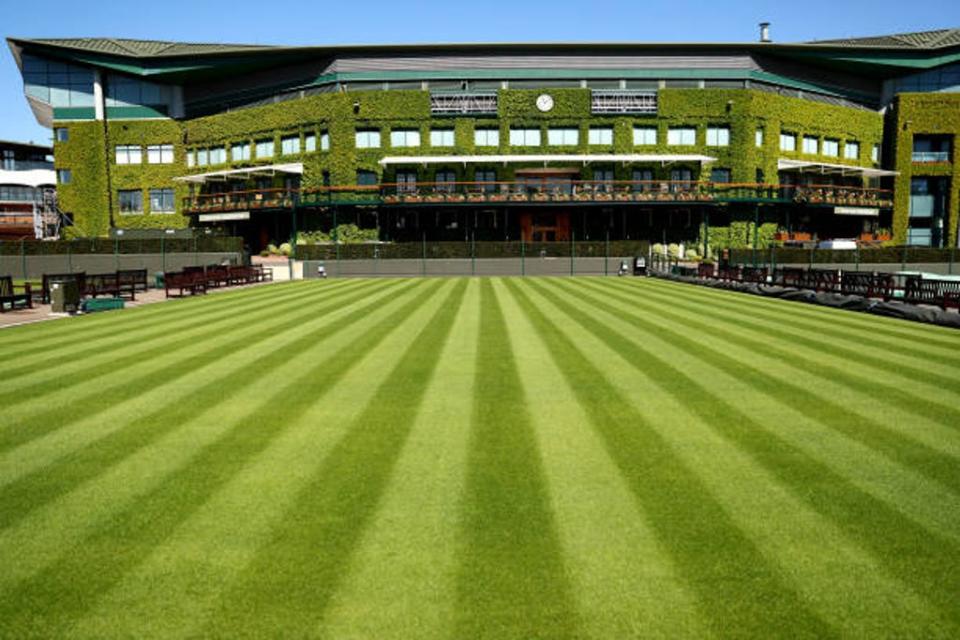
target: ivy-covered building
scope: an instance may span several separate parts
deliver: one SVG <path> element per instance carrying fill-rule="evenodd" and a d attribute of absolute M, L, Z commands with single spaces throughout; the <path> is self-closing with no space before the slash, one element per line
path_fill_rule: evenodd
<path fill-rule="evenodd" d="M 286 239 L 293 230 L 327 229 L 339 221 L 377 229 L 383 240 L 614 239 L 691 240 L 709 226 L 714 244 L 763 242 L 777 233 L 785 241 L 849 237 L 930 246 L 956 246 L 958 234 L 960 111 L 960 28 L 929 32 L 805 43 L 665 44 L 620 43 L 286 47 L 180 43 L 115 39 L 8 39 L 37 120 L 53 129 L 55 158 L 60 208 L 72 215 L 74 235 L 105 235 L 113 229 L 219 225 L 246 236 L 253 247 Z"/>

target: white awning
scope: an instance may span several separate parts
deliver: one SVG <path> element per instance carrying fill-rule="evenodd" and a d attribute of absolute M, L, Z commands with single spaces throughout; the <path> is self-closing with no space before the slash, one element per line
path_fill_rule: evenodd
<path fill-rule="evenodd" d="M 379 164 L 385 166 L 391 165 L 412 164 L 426 165 L 431 164 L 474 164 L 478 163 L 495 164 L 541 163 L 545 166 L 551 163 L 581 163 L 585 165 L 592 163 L 659 163 L 663 165 L 674 163 L 699 163 L 703 164 L 715 162 L 716 158 L 708 156 L 691 154 L 557 154 L 519 154 L 515 155 L 454 155 L 432 156 L 390 156 L 380 159 Z"/>
<path fill-rule="evenodd" d="M 32 169 L 30 170 L 0 170 L 0 184 L 4 185 L 37 187 L 44 186 L 54 186 L 56 183 L 56 175 L 54 170 L 46 169 Z"/>
<path fill-rule="evenodd" d="M 870 177 L 887 177 L 899 175 L 899 172 L 886 170 L 838 164 L 796 160 L 792 159 L 780 158 L 778 162 L 778 170 L 790 170 L 827 175 L 846 175 Z"/>
<path fill-rule="evenodd" d="M 183 176 L 173 178 L 174 181 L 201 183 L 209 181 L 225 181 L 232 178 L 242 178 L 260 176 L 273 176 L 279 173 L 303 175 L 303 163 L 289 163 L 285 164 L 264 165 L 239 169 L 224 170 Z"/>

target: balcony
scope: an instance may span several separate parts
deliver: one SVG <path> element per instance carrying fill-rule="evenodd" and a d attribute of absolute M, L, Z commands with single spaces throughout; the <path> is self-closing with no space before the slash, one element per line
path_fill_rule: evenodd
<path fill-rule="evenodd" d="M 521 205 L 558 204 L 562 203 L 619 205 L 632 204 L 721 204 L 735 202 L 801 204 L 811 206 L 848 206 L 887 209 L 892 207 L 892 193 L 887 190 L 828 185 L 782 185 L 719 183 L 684 181 L 580 181 L 548 179 L 507 182 L 456 182 L 387 184 L 367 186 L 344 186 L 309 189 L 271 189 L 194 195 L 184 199 L 182 205 L 185 214 L 288 209 L 294 206 L 309 208 L 337 205 L 385 205 L 389 206 L 514 204 Z"/>
<path fill-rule="evenodd" d="M 468 115 L 481 115 L 496 116 L 498 107 L 498 97 L 496 92 L 435 92 L 430 94 L 430 102 L 431 114 L 443 116 Z"/>
<path fill-rule="evenodd" d="M 914 151 L 912 154 L 912 162 L 917 163 L 946 163 L 950 161 L 950 151 Z"/>
<path fill-rule="evenodd" d="M 592 90 L 591 95 L 591 110 L 593 114 L 630 114 L 653 115 L 657 114 L 657 93 L 646 91 L 614 90 Z"/>

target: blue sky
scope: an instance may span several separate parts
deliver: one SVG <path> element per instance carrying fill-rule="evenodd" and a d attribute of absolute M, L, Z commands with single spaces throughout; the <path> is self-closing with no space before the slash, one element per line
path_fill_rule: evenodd
<path fill-rule="evenodd" d="M 614 0 L 596 2 L 549 0 L 463 2 L 455 0 L 332 2 L 297 2 L 286 0 L 234 0 L 230 2 L 205 2 L 201 0 L 163 0 L 159 2 L 127 3 L 3 0 L 0 4 L 0 28 L 4 37 L 120 37 L 201 42 L 229 42 L 271 44 L 350 44 L 373 43 L 536 41 L 754 41 L 757 37 L 757 22 L 771 21 L 774 41 L 788 42 L 960 27 L 960 0 L 835 0 L 710 2 Z M 36 124 L 22 93 L 22 82 L 8 47 L 0 53 L 0 139 L 49 141 L 50 132 Z"/>

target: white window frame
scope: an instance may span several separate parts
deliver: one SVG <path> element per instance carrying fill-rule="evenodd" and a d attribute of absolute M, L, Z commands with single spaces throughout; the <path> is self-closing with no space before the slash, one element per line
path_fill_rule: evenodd
<path fill-rule="evenodd" d="M 209 163 L 211 166 L 225 164 L 227 163 L 227 157 L 226 148 L 222 146 L 218 146 L 209 148 Z"/>
<path fill-rule="evenodd" d="M 72 180 L 72 173 L 71 169 L 67 168 L 58 168 L 56 171 L 56 181 L 58 185 L 66 185 L 71 184 Z"/>
<path fill-rule="evenodd" d="M 317 138 L 316 134 L 311 132 L 304 135 L 304 149 L 305 153 L 311 153 L 317 151 Z"/>
<path fill-rule="evenodd" d="M 147 145 L 147 160 L 148 164 L 172 164 L 174 161 L 174 144 Z"/>
<path fill-rule="evenodd" d="M 399 128 L 391 130 L 390 135 L 390 143 L 392 148 L 413 148 L 420 147 L 421 142 L 419 129 L 409 128 Z"/>
<path fill-rule="evenodd" d="M 150 214 L 161 214 L 168 215 L 176 212 L 176 197 L 174 189 L 167 187 L 161 188 L 150 188 L 148 191 L 148 197 L 150 204 Z M 154 209 L 153 204 L 153 193 L 157 191 L 164 192 L 170 192 L 171 209 Z M 161 194 L 161 200 L 164 198 Z"/>
<path fill-rule="evenodd" d="M 191 150 L 187 152 L 187 167 L 190 168 L 194 167 L 196 163 L 196 155 L 195 151 Z"/>
<path fill-rule="evenodd" d="M 330 134 L 326 131 L 322 131 L 320 135 L 320 151 L 330 151 Z"/>
<path fill-rule="evenodd" d="M 430 147 L 455 147 L 455 129 L 431 129 L 430 134 Z"/>
<path fill-rule="evenodd" d="M 844 158 L 850 160 L 859 160 L 859 142 L 855 141 L 847 141 L 844 146 Z"/>
<path fill-rule="evenodd" d="M 764 142 L 764 130 L 761 128 L 757 128 L 755 131 L 755 147 L 762 147 Z"/>
<path fill-rule="evenodd" d="M 142 164 L 143 159 L 142 148 L 140 145 L 115 145 L 115 164 L 119 165 Z"/>
<path fill-rule="evenodd" d="M 117 191 L 117 204 L 120 215 L 141 215 L 144 213 L 143 208 L 143 194 L 141 189 L 122 189 Z M 140 193 L 140 206 L 139 210 L 123 210 L 121 194 L 125 193 Z"/>
<path fill-rule="evenodd" d="M 272 137 L 268 139 L 257 140 L 255 143 L 256 159 L 273 158 L 275 154 L 275 141 Z"/>
<path fill-rule="evenodd" d="M 653 146 L 657 144 L 658 136 L 658 131 L 656 126 L 635 126 L 633 129 L 633 144 L 636 146 Z"/>
<path fill-rule="evenodd" d="M 300 136 L 295 134 L 294 136 L 287 136 L 281 137 L 281 156 L 287 156 L 300 154 L 301 145 Z"/>
<path fill-rule="evenodd" d="M 727 126 L 713 126 L 707 128 L 706 135 L 706 146 L 717 147 L 725 147 L 730 145 L 730 128 Z"/>
<path fill-rule="evenodd" d="M 822 146 L 822 152 L 824 156 L 831 157 L 839 157 L 839 139 L 824 138 Z"/>
<path fill-rule="evenodd" d="M 380 148 L 381 144 L 381 132 L 376 129 L 359 129 L 355 131 L 355 147 L 358 149 L 371 149 Z"/>
<path fill-rule="evenodd" d="M 577 146 L 579 143 L 579 129 L 575 127 L 550 127 L 547 132 L 548 134 L 548 146 Z"/>
<path fill-rule="evenodd" d="M 802 145 L 802 153 L 809 155 L 820 155 L 820 142 L 819 138 L 811 136 L 803 136 Z"/>
<path fill-rule="evenodd" d="M 797 135 L 792 133 L 781 132 L 780 137 L 780 151 L 795 152 L 796 150 Z"/>
<path fill-rule="evenodd" d="M 525 128 L 519 127 L 510 129 L 510 145 L 521 147 L 539 147 L 542 143 L 542 136 L 540 128 Z"/>
<path fill-rule="evenodd" d="M 482 127 L 474 129 L 474 145 L 480 147 L 499 147 L 499 129 L 490 127 Z"/>
<path fill-rule="evenodd" d="M 612 126 L 591 126 L 588 130 L 588 145 L 609 146 L 613 145 L 614 132 Z"/>
<path fill-rule="evenodd" d="M 668 130 L 668 146 L 696 146 L 696 128 L 692 127 L 670 127 Z"/>
<path fill-rule="evenodd" d="M 204 148 L 197 149 L 197 167 L 204 167 L 208 166 L 209 162 L 209 154 L 208 149 Z"/>
<path fill-rule="evenodd" d="M 880 144 L 874 144 L 871 151 L 871 159 L 873 163 L 880 163 Z"/>
<path fill-rule="evenodd" d="M 251 144 L 248 142 L 235 143 L 231 145 L 231 161 L 236 162 L 249 161 L 251 158 Z"/>

